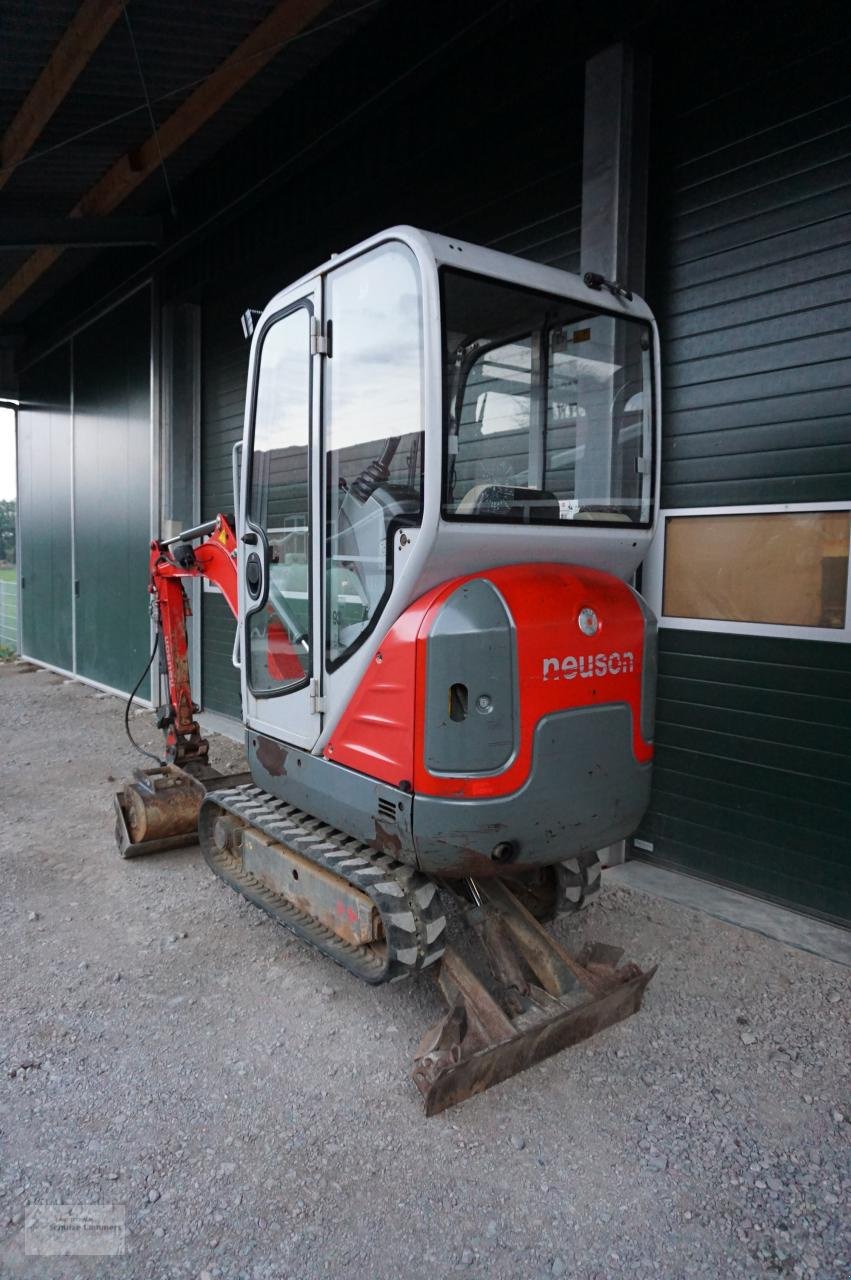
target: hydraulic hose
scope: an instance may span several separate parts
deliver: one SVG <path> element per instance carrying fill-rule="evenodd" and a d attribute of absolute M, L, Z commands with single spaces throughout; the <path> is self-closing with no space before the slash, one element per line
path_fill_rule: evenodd
<path fill-rule="evenodd" d="M 125 709 L 124 718 L 125 731 L 128 739 L 134 748 L 141 754 L 154 761 L 159 765 L 164 765 L 165 761 L 142 747 L 136 742 L 132 735 L 129 724 L 129 715 L 134 698 L 151 668 L 159 646 L 159 629 L 158 629 L 149 659 L 145 667 L 128 699 Z"/>

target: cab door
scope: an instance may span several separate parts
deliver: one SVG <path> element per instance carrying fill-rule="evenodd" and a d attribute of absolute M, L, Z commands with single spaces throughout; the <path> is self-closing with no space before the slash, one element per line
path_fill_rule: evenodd
<path fill-rule="evenodd" d="M 247 726 L 303 749 L 311 749 L 320 735 L 321 626 L 319 593 L 314 590 L 314 569 L 321 555 L 318 482 L 315 472 L 319 377 L 312 349 L 320 318 L 321 291 L 319 278 L 290 298 L 279 299 L 273 314 L 265 318 L 256 336 L 243 449 L 239 536 L 240 639 L 243 707 Z"/>

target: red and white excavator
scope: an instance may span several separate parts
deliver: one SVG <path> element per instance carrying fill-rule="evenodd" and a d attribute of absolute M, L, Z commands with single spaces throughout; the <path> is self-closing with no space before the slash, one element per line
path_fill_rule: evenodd
<path fill-rule="evenodd" d="M 648 803 L 652 756 L 657 622 L 631 582 L 652 537 L 658 489 L 659 356 L 656 326 L 647 306 L 617 282 L 562 271 L 407 227 L 395 227 L 340 254 L 242 319 L 252 343 L 235 512 L 151 545 L 150 588 L 160 644 L 160 725 L 167 739 L 163 765 L 139 773 L 116 798 L 118 846 L 125 857 L 198 841 L 211 870 L 278 921 L 368 983 L 395 981 L 433 967 L 449 1010 L 421 1043 L 412 1072 L 430 1115 L 637 1011 L 649 977 L 606 946 L 574 956 L 541 923 L 578 908 L 600 883 L 597 851 L 633 833 Z M 198 576 L 219 585 L 237 620 L 236 646 L 250 774 L 225 778 L 210 767 L 190 688 L 184 580 Z M 443 903 L 452 897 L 477 936 L 496 980 L 491 985 L 447 943 Z"/>

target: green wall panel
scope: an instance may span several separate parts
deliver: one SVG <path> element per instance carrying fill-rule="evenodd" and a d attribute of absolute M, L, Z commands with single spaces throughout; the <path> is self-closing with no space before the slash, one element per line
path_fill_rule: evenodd
<path fill-rule="evenodd" d="M 650 810 L 637 837 L 652 846 L 652 859 L 843 922 L 851 921 L 851 649 L 843 644 L 662 629 L 661 636 L 654 781 Z"/>
<path fill-rule="evenodd" d="M 143 289 L 76 336 L 73 343 L 74 383 L 74 457 L 76 577 L 79 585 L 76 607 L 77 673 L 125 692 L 134 687 L 150 653 L 147 578 L 150 531 L 150 370 L 151 348 L 150 290 Z"/>
<path fill-rule="evenodd" d="M 849 345 L 851 270 L 851 100 L 847 92 L 847 60 L 842 46 L 826 44 L 817 6 L 732 44 L 725 23 L 710 8 L 681 15 L 704 55 L 695 65 L 666 56 L 664 40 L 682 41 L 677 25 L 661 35 L 654 53 L 653 226 L 648 296 L 658 318 L 663 342 L 663 432 L 662 505 L 668 508 L 848 500 L 851 496 L 851 349 Z M 851 922 L 851 649 L 845 644 L 665 629 L 661 630 L 656 762 L 650 809 L 638 836 L 653 848 L 638 855 L 836 920 Z"/>
<path fill-rule="evenodd" d="M 67 345 L 44 358 L 23 375 L 18 422 L 19 480 L 18 502 L 21 534 L 19 568 L 22 584 L 22 651 L 29 657 L 70 671 L 72 665 L 71 476 L 70 362 Z"/>
<path fill-rule="evenodd" d="M 242 438 L 246 379 L 250 344 L 243 339 L 238 318 L 247 305 L 265 305 L 266 298 L 263 292 L 251 295 L 250 291 L 242 296 L 219 301 L 204 310 L 202 320 L 202 418 L 201 509 L 202 519 L 233 511 L 232 446 Z M 231 663 L 236 623 L 223 597 L 219 594 L 205 591 L 202 595 L 202 699 L 205 708 L 242 720 L 239 674 Z"/>
<path fill-rule="evenodd" d="M 699 70 L 656 53 L 654 172 L 651 184 L 656 213 L 649 293 L 663 336 L 663 400 L 665 412 L 662 499 L 663 507 L 847 500 L 851 494 L 851 349 L 847 340 L 851 320 L 851 102 L 847 90 L 847 56 L 841 43 L 827 44 L 817 14 L 802 10 L 793 20 L 764 33 L 758 64 L 737 65 L 723 21 L 708 16 L 709 30 L 693 33 L 706 52 Z"/>

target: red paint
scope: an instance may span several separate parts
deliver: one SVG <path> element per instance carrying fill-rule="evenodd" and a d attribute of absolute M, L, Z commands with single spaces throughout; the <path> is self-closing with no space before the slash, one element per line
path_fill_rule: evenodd
<path fill-rule="evenodd" d="M 267 631 L 267 644 L 268 648 L 267 661 L 269 674 L 275 679 L 285 681 L 297 681 L 302 679 L 305 673 L 303 665 L 284 625 L 277 617 L 273 616 L 268 622 Z"/>
<path fill-rule="evenodd" d="M 190 685 L 186 618 L 191 611 L 180 579 L 205 577 L 219 586 L 233 612 L 237 612 L 237 573 L 235 559 L 236 539 L 225 516 L 218 516 L 215 531 L 195 548 L 192 563 L 185 567 L 174 560 L 172 550 L 159 542 L 152 542 L 149 566 L 149 591 L 156 596 L 166 669 L 169 703 L 174 718 L 167 731 L 167 747 L 174 752 L 181 742 L 194 734 L 199 737 Z"/>
<path fill-rule="evenodd" d="M 325 753 L 336 761 L 393 785 L 408 780 L 416 794 L 462 797 L 490 797 L 509 794 L 521 788 L 530 773 L 534 729 L 542 717 L 556 711 L 609 703 L 629 703 L 633 713 L 633 752 L 641 763 L 652 758 L 653 750 L 640 733 L 640 701 L 644 630 L 643 615 L 628 586 L 612 575 L 578 566 L 534 564 L 498 568 L 482 574 L 461 576 L 428 593 L 410 607 L 389 631 L 381 647 L 381 661 L 374 659 Z M 504 771 L 487 777 L 455 778 L 430 774 L 423 761 L 427 637 L 444 601 L 457 587 L 474 576 L 486 578 L 500 591 L 514 620 L 519 678 L 520 749 Z M 592 607 L 601 621 L 597 633 L 589 638 L 579 630 L 577 619 L 581 608 Z M 632 670 L 618 670 L 618 656 L 633 654 Z M 562 678 L 563 658 L 576 659 L 565 666 L 569 679 Z M 598 674 L 605 656 L 606 675 Z M 542 674 L 548 659 L 548 679 Z M 557 676 L 552 659 L 559 661 Z"/>
<path fill-rule="evenodd" d="M 410 606 L 389 630 L 377 654 L 357 689 L 331 741 L 324 751 L 325 756 L 375 778 L 397 785 L 403 779 L 412 780 L 414 768 L 413 714 L 418 632 L 431 603 L 445 592 L 445 586 L 432 590 Z"/>

